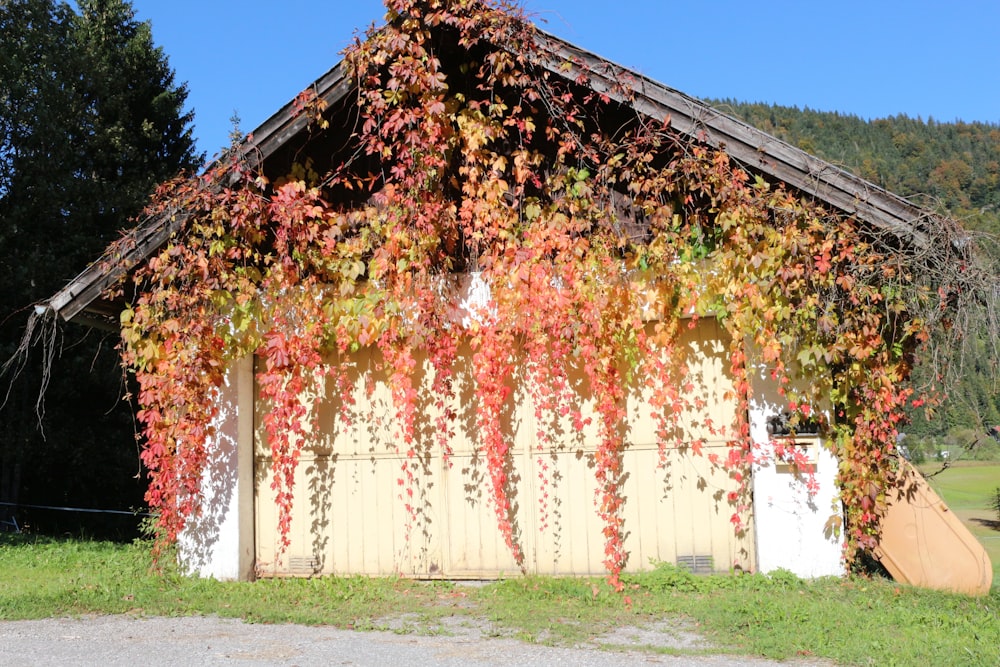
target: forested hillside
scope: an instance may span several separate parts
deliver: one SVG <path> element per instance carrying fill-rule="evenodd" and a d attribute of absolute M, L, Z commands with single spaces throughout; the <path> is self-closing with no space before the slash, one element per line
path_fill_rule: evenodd
<path fill-rule="evenodd" d="M 868 121 L 852 115 L 762 104 L 749 104 L 726 100 L 712 102 L 718 109 L 741 118 L 766 132 L 840 166 L 921 205 L 959 219 L 971 232 L 1000 237 L 1000 125 L 984 123 L 949 123 L 898 116 Z M 995 380 L 997 361 L 994 352 L 981 344 L 965 364 L 960 385 L 951 390 L 949 400 L 929 422 L 920 410 L 907 430 L 913 434 L 937 437 L 939 447 L 964 446 L 977 441 L 974 450 L 992 450 L 995 446 L 986 435 L 987 428 L 1000 424 L 1000 389 Z"/>

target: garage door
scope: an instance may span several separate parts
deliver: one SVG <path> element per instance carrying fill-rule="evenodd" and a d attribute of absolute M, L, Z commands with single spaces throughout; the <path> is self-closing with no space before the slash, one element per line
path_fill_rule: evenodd
<path fill-rule="evenodd" d="M 420 577 L 487 578 L 519 571 L 499 532 L 490 499 L 489 475 L 484 457 L 478 452 L 468 353 L 462 356 L 455 373 L 456 397 L 450 455 L 446 455 L 435 433 L 433 407 L 428 407 L 420 421 L 421 447 L 413 460 L 397 449 L 390 392 L 380 373 L 378 353 L 363 352 L 353 356 L 350 375 L 354 405 L 346 408 L 331 390 L 320 408 L 319 430 L 304 449 L 297 471 L 290 548 L 278 559 L 277 515 L 271 485 L 271 460 L 263 427 L 255 428 L 255 530 L 257 572 L 263 576 L 327 574 L 397 574 Z M 684 415 L 686 441 L 704 440 L 703 456 L 684 449 L 672 450 L 661 461 L 647 399 L 639 393 L 629 399 L 629 445 L 624 456 L 625 528 L 630 570 L 646 569 L 654 561 L 676 562 L 701 571 L 753 567 L 752 527 L 737 537 L 730 522 L 734 509 L 727 496 L 738 487 L 728 474 L 711 463 L 708 454 L 726 455 L 726 439 L 708 426 L 732 423 L 735 406 L 728 394 L 732 387 L 723 335 L 715 321 L 707 317 L 683 334 L 680 348 L 689 360 L 692 402 L 699 405 Z M 550 423 L 563 431 L 553 442 L 539 441 L 534 407 L 528 397 L 518 393 L 509 416 L 509 435 L 514 446 L 511 467 L 514 509 L 527 572 L 557 574 L 599 574 L 605 572 L 602 523 L 595 509 L 594 456 L 597 430 L 574 431 L 569 424 Z M 414 472 L 412 513 L 406 509 L 404 465 Z M 579 395 L 580 407 L 586 414 L 591 401 Z M 428 392 L 431 379 L 424 376 L 421 387 Z M 256 414 L 266 407 L 258 400 Z"/>

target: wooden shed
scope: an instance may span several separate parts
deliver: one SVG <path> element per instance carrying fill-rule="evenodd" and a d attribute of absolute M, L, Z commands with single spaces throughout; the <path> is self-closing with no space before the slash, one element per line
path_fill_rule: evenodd
<path fill-rule="evenodd" d="M 565 416 L 549 417 L 548 432 L 562 434 L 556 441 L 539 439 L 539 413 L 530 393 L 518 389 L 505 425 L 510 448 L 511 509 L 524 559 L 519 566 L 497 528 L 475 422 L 468 349 L 459 349 L 454 366 L 450 404 L 418 401 L 425 445 L 416 459 L 398 448 L 391 393 L 377 348 L 361 346 L 340 362 L 347 380 L 336 387 L 320 381 L 319 416 L 303 444 L 294 482 L 295 501 L 285 550 L 281 549 L 271 456 L 263 416 L 269 408 L 260 395 L 253 355 L 232 361 L 221 388 L 201 491 L 202 511 L 189 519 L 180 539 L 182 560 L 203 575 L 227 579 L 324 574 L 394 574 L 430 578 L 488 578 L 521 570 L 549 574 L 592 574 L 605 572 L 606 544 L 594 505 L 599 488 L 593 473 L 598 435 L 590 422 L 594 404 L 584 381 L 570 377 L 576 422 Z M 746 407 L 751 437 L 762 453 L 737 476 L 719 465 L 729 438 L 712 424 L 733 424 L 738 406 L 728 356 L 731 340 L 709 312 L 685 326 L 676 345 L 692 380 L 684 387 L 686 436 L 701 452 L 683 446 L 664 452 L 658 447 L 649 396 L 638 383 L 627 393 L 627 445 L 623 455 L 624 541 L 630 569 L 643 569 L 658 561 L 672 562 L 699 572 L 785 568 L 806 576 L 842 573 L 842 538 L 829 528 L 840 521 L 836 461 L 815 435 L 804 439 L 817 484 L 807 495 L 800 473 L 774 456 L 768 422 L 785 408 L 763 365 L 748 368 L 753 400 Z M 911 203 L 641 74 L 627 71 L 557 37 L 537 30 L 533 37 L 539 75 L 584 84 L 584 88 L 639 117 L 663 121 L 692 144 L 723 151 L 750 174 L 782 185 L 908 244 L 926 243 L 931 217 Z M 306 99 L 322 120 L 302 111 L 302 98 L 280 109 L 237 148 L 247 169 L 259 169 L 273 181 L 307 156 L 325 164 L 355 150 L 357 83 L 343 61 L 315 81 Z M 116 329 L 130 289 L 109 298 L 107 289 L 167 244 L 188 218 L 183 209 L 147 219 L 44 306 L 60 319 Z M 456 275 L 456 321 L 476 315 L 475 274 Z M 433 395 L 434 368 L 417 358 L 419 396 Z M 446 409 L 455 429 L 446 443 L 434 437 L 435 415 Z M 413 498 L 402 489 L 400 469 L 414 469 Z M 744 507 L 740 530 L 733 529 L 736 506 Z"/>

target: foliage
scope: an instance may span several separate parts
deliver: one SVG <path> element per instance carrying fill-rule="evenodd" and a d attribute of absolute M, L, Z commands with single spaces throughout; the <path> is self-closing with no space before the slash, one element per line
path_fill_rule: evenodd
<path fill-rule="evenodd" d="M 941 122 L 908 117 L 904 115 L 866 121 L 856 116 L 811 110 L 726 100 L 713 102 L 720 108 L 779 138 L 835 163 L 889 190 L 923 203 L 926 207 L 962 221 L 967 230 L 978 239 L 982 248 L 991 253 L 994 263 L 1000 261 L 1000 127 L 991 123 Z M 997 349 L 990 334 L 969 336 L 962 361 L 946 370 L 929 355 L 919 355 L 914 382 L 948 397 L 935 411 L 911 410 L 912 423 L 906 428 L 909 434 L 942 437 L 955 428 L 989 429 L 1000 424 L 1000 393 L 997 382 Z M 947 370 L 952 377 L 940 377 Z"/>
<path fill-rule="evenodd" d="M 11 359 L 22 336 L 23 310 L 54 293 L 113 241 L 132 215 L 138 213 L 156 184 L 198 164 L 190 132 L 191 114 L 184 111 L 185 87 L 176 85 L 165 57 L 153 44 L 149 25 L 135 21 L 130 4 L 119 0 L 82 0 L 73 6 L 52 0 L 9 0 L 0 3 L 0 215 L 0 274 L 5 282 L 0 293 L 0 360 Z M 121 400 L 123 378 L 114 340 L 107 342 L 95 331 L 76 330 L 43 342 L 49 351 L 63 352 L 51 373 L 44 368 L 39 350 L 30 351 L 19 376 L 0 396 L 0 501 L 92 507 L 109 503 L 122 509 L 143 502 L 132 411 Z M 36 416 L 36 396 L 47 383 L 47 413 Z M 57 529 L 57 521 L 33 521 Z"/>
<path fill-rule="evenodd" d="M 996 665 L 1000 643 L 997 589 L 987 598 L 971 598 L 899 586 L 890 581 L 852 578 L 802 581 L 787 574 L 696 577 L 665 564 L 646 574 L 623 576 L 631 606 L 590 578 L 523 577 L 477 586 L 362 577 L 263 580 L 255 582 L 223 582 L 152 572 L 148 543 L 127 545 L 4 535 L 0 536 L 0 618 L 5 620 L 118 613 L 149 617 L 187 614 L 242 619 L 259 623 L 300 623 L 358 629 L 396 629 L 401 632 L 440 635 L 460 630 L 561 646 L 591 646 L 647 652 L 754 655 L 780 659 L 830 660 L 837 664 L 873 664 Z M 670 648 L 677 634 L 695 642 L 693 648 Z M 636 627 L 644 629 L 638 641 L 626 639 Z"/>
<path fill-rule="evenodd" d="M 335 154 L 329 163 L 305 160 L 281 175 L 250 168 L 239 150 L 198 179 L 173 182 L 158 191 L 152 213 L 184 216 L 179 233 L 135 272 L 138 298 L 122 316 L 123 358 L 138 380 L 151 506 L 158 508 L 163 539 L 173 541 L 196 506 L 218 388 L 230 361 L 254 352 L 262 359 L 257 386 L 271 407 L 264 420 L 273 461 L 281 533 L 287 545 L 294 471 L 305 436 L 317 428 L 316 395 L 325 379 L 337 386 L 353 350 L 372 345 L 382 353 L 392 394 L 396 438 L 408 461 L 400 474 L 401 497 L 409 512 L 421 453 L 428 445 L 418 434 L 415 379 L 424 357 L 435 378 L 439 408 L 454 398 L 449 378 L 460 344 L 471 346 L 477 425 L 499 529 L 518 563 L 522 557 L 512 505 L 511 451 L 503 420 L 516 387 L 524 387 L 541 412 L 566 415 L 583 428 L 565 378 L 582 372 L 593 400 L 598 442 L 595 467 L 609 581 L 619 591 L 625 563 L 622 486 L 628 392 L 649 391 L 661 447 L 702 448 L 680 417 L 696 400 L 685 390 L 693 381 L 673 350 L 680 330 L 703 316 L 715 316 L 729 335 L 729 371 L 735 382 L 736 423 L 710 425 L 713 435 L 730 443 L 727 456 L 712 460 L 742 486 L 728 498 L 736 531 L 746 525 L 748 467 L 755 456 L 746 415 L 754 377 L 763 372 L 781 389 L 794 426 L 807 418 L 818 421 L 841 462 L 840 481 L 847 512 L 847 556 L 873 545 L 885 492 L 893 484 L 896 437 L 907 403 L 918 399 L 906 385 L 914 352 L 978 286 L 950 224 L 934 230 L 928 246 L 917 248 L 748 172 L 722 152 L 674 133 L 668 119 L 648 120 L 629 107 L 629 78 L 609 66 L 593 73 L 581 62 L 561 63 L 565 78 L 546 70 L 531 24 L 506 2 L 388 0 L 387 25 L 353 46 L 346 55 L 357 90 L 357 118 L 336 119 L 356 128 L 357 149 Z M 489 288 L 490 301 L 456 318 L 450 275 L 471 272 Z M 317 135 L 333 124 L 325 101 L 308 90 L 295 104 Z M 587 85 L 597 73 L 613 83 L 605 94 Z"/>

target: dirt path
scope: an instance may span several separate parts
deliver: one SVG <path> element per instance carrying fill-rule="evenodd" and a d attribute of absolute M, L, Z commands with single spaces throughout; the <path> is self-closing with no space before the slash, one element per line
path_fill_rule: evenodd
<path fill-rule="evenodd" d="M 384 631 L 365 632 L 295 625 L 254 625 L 235 620 L 212 617 L 140 618 L 125 616 L 101 616 L 76 619 L 53 619 L 0 622 L 0 665 L 93 665 L 110 666 L 294 665 L 302 667 L 317 665 L 429 665 L 434 666 L 503 665 L 571 665 L 575 667 L 621 667 L 637 665 L 698 665 L 718 667 L 796 665 L 829 665 L 822 662 L 776 662 L 742 656 L 698 654 L 709 648 L 700 637 L 683 629 L 664 624 L 650 629 L 626 628 L 597 638 L 582 647 L 558 648 L 487 636 L 467 618 L 455 618 L 443 624 L 441 635 L 423 636 Z"/>

